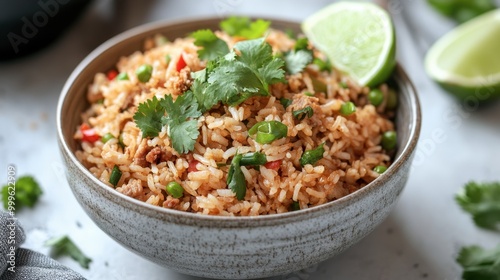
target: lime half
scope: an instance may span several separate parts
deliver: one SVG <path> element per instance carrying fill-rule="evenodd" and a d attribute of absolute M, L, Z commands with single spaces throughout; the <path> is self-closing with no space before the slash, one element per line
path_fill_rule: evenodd
<path fill-rule="evenodd" d="M 500 8 L 482 15 L 459 26 L 444 36 L 431 47 L 426 56 L 425 63 L 426 71 L 431 78 L 436 81 L 443 87 L 454 94 L 461 99 L 474 98 L 478 101 L 482 101 L 500 95 Z"/>
<path fill-rule="evenodd" d="M 365 2 L 338 2 L 324 8 L 307 18 L 302 24 L 302 30 L 314 45 L 328 56 L 335 68 L 347 73 L 361 85 L 374 86 L 383 82 L 389 77 L 395 67 L 395 36 L 393 24 L 388 13 L 377 5 Z"/>

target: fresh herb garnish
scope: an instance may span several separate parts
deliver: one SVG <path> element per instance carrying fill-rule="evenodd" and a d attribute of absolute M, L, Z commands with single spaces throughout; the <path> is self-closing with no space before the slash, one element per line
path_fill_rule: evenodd
<path fill-rule="evenodd" d="M 301 72 L 309 64 L 313 61 L 313 56 L 312 51 L 308 49 L 308 42 L 307 38 L 301 38 L 297 40 L 293 50 L 288 52 L 284 54 L 285 65 L 286 71 L 290 74 L 295 74 Z"/>
<path fill-rule="evenodd" d="M 83 253 L 73 242 L 69 237 L 65 235 L 66 236 L 57 237 L 46 241 L 44 245 L 52 248 L 51 254 L 55 257 L 57 257 L 65 255 L 69 256 L 80 264 L 83 268 L 87 269 L 89 268 L 89 264 L 92 260 L 85 255 Z"/>
<path fill-rule="evenodd" d="M 241 167 L 240 163 L 243 156 L 240 154 L 236 154 L 233 159 L 230 166 L 227 177 L 227 183 L 228 187 L 234 192 L 238 200 L 244 199 L 246 192 L 246 181 L 243 172 L 241 171 Z"/>
<path fill-rule="evenodd" d="M 180 153 L 186 153 L 193 150 L 199 132 L 196 118 L 220 102 L 232 106 L 236 106 L 252 96 L 269 96 L 269 86 L 276 83 L 285 81 L 284 60 L 273 55 L 272 47 L 262 38 L 238 42 L 230 52 L 222 56 L 226 50 L 215 35 L 209 30 L 196 31 L 193 36 L 200 46 L 204 46 L 199 55 L 208 60 L 206 68 L 200 71 L 191 73 L 193 83 L 190 89 L 177 98 L 175 103 L 170 95 L 159 100 L 155 97 L 139 105 L 138 109 L 133 118 L 137 126 L 141 129 L 143 137 L 157 137 L 163 126 L 167 126 L 167 133 L 171 140 L 173 148 Z"/>
<path fill-rule="evenodd" d="M 43 192 L 38 183 L 30 176 L 22 176 L 17 179 L 14 187 L 12 184 L 4 185 L 2 188 L 2 197 L 4 209 L 13 209 L 15 211 L 17 211 L 24 207 L 33 207 L 36 203 Z M 9 207 L 9 201 L 15 204 L 10 208 Z M 14 197 L 13 202 L 9 197 Z"/>
<path fill-rule="evenodd" d="M 172 96 L 168 95 L 159 100 L 155 97 L 139 105 L 138 110 L 133 117 L 138 127 L 141 129 L 143 137 L 153 137 L 157 136 L 163 126 L 167 126 L 167 133 L 172 141 L 173 148 L 179 153 L 186 153 L 194 149 L 194 145 L 199 134 L 196 118 L 202 115 L 198 109 L 198 105 L 191 91 L 187 91 L 182 95 L 177 98 L 174 103 Z"/>
<path fill-rule="evenodd" d="M 191 34 L 191 35 L 195 40 L 194 44 L 203 48 L 198 51 L 198 55 L 200 59 L 209 60 L 213 60 L 228 53 L 229 49 L 226 42 L 216 36 L 212 31 L 208 29 L 198 30 Z"/>
<path fill-rule="evenodd" d="M 149 99 L 144 102 L 139 104 L 137 112 L 134 114 L 133 118 L 137 126 L 141 129 L 143 138 L 150 137 L 157 137 L 163 125 L 162 122 L 162 118 L 165 114 L 165 109 L 160 103 L 160 102 L 155 95 L 152 99 Z"/>
<path fill-rule="evenodd" d="M 171 95 L 167 96 L 162 100 L 160 101 L 163 107 L 165 108 L 167 115 L 162 117 L 162 124 L 167 125 L 167 133 L 172 141 L 172 145 L 175 150 L 180 153 L 186 153 L 193 150 L 195 142 L 199 135 L 198 125 L 196 118 L 200 117 L 201 113 L 198 109 L 198 105 L 191 90 L 186 92 L 177 98 L 174 103 Z"/>
<path fill-rule="evenodd" d="M 231 36 L 238 36 L 243 37 L 247 39 L 255 39 L 263 36 L 270 26 L 270 22 L 265 20 L 259 19 L 255 21 L 251 21 L 248 17 L 241 17 L 233 16 L 221 21 L 220 25 L 221 29 L 227 33 Z"/>
<path fill-rule="evenodd" d="M 457 261 L 463 268 L 462 280 L 495 280 L 500 279 L 500 246 L 490 250 L 486 250 L 478 246 L 470 246 L 468 247 L 463 247 L 459 253 Z"/>
<path fill-rule="evenodd" d="M 300 121 L 304 119 L 307 115 L 308 119 L 312 117 L 314 113 L 313 109 L 309 106 L 306 107 L 302 109 L 292 111 L 292 113 L 293 117 Z"/>
<path fill-rule="evenodd" d="M 235 45 L 235 49 L 239 51 L 239 56 L 234 50 L 218 60 L 208 64 L 206 69 L 195 74 L 196 77 L 191 89 L 195 95 L 203 112 L 211 108 L 211 107 L 220 102 L 234 106 L 239 104 L 252 96 L 260 95 L 265 96 L 269 96 L 269 85 L 284 81 L 283 60 L 272 55 L 272 49 L 270 45 L 264 41 L 264 38 L 239 42 Z"/>
<path fill-rule="evenodd" d="M 317 147 L 317 148 L 310 150 L 304 152 L 301 157 L 299 161 L 302 167 L 308 164 L 309 164 L 313 165 L 322 158 L 325 151 L 324 146 L 324 142 Z"/>
<path fill-rule="evenodd" d="M 473 220 L 477 226 L 492 230 L 500 230 L 500 183 L 485 183 L 481 184 L 474 182 L 470 182 L 454 197 L 462 209 L 472 214 Z"/>

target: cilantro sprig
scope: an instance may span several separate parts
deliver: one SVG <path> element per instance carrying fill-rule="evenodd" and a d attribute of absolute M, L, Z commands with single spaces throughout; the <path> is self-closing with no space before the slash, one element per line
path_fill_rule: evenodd
<path fill-rule="evenodd" d="M 89 265 L 92 260 L 83 253 L 68 236 L 64 235 L 64 236 L 57 237 L 47 240 L 44 245 L 51 248 L 51 255 L 55 257 L 63 256 L 65 255 L 69 256 L 74 260 L 78 262 L 83 268 L 88 269 Z"/>
<path fill-rule="evenodd" d="M 463 209 L 471 214 L 476 225 L 480 227 L 492 230 L 500 230 L 500 183 L 485 183 L 481 184 L 474 182 L 470 182 L 462 189 L 463 190 L 454 197 L 458 203 Z"/>
<path fill-rule="evenodd" d="M 228 53 L 229 49 L 226 42 L 216 36 L 212 31 L 208 29 L 198 30 L 191 34 L 191 35 L 195 40 L 194 44 L 203 48 L 198 51 L 198 55 L 200 59 L 209 60 L 213 60 Z"/>
<path fill-rule="evenodd" d="M 255 39 L 264 36 L 270 25 L 270 22 L 265 20 L 259 19 L 255 21 L 251 21 L 248 17 L 243 17 L 233 16 L 221 21 L 220 25 L 221 29 L 227 33 L 231 36 L 237 36 L 242 37 L 248 39 Z"/>
<path fill-rule="evenodd" d="M 295 46 L 293 50 L 288 52 L 284 54 L 285 65 L 286 71 L 290 74 L 295 74 L 301 72 L 309 64 L 313 61 L 313 55 L 312 51 L 308 47 L 308 42 L 307 38 L 301 38 L 296 41 Z"/>
<path fill-rule="evenodd" d="M 172 96 L 168 95 L 161 99 L 157 99 L 156 96 L 138 106 L 138 110 L 133 117 L 137 126 L 141 129 L 143 137 L 154 137 L 158 135 L 163 126 L 167 126 L 167 133 L 171 140 L 173 148 L 179 153 L 186 153 L 193 150 L 195 142 L 199 135 L 199 132 L 196 118 L 202 115 L 198 109 L 198 105 L 191 91 L 187 91 L 182 95 L 177 98 L 174 103 Z"/>
<path fill-rule="evenodd" d="M 208 110 L 219 102 L 233 106 L 240 104 L 250 97 L 258 95 L 263 96 L 269 96 L 269 85 L 284 81 L 283 59 L 273 56 L 272 49 L 270 45 L 264 41 L 264 37 L 258 39 L 243 41 L 236 44 L 233 50 L 226 55 L 207 65 L 207 68 L 199 72 L 195 73 L 195 80 L 191 88 L 199 104 L 202 111 Z"/>
<path fill-rule="evenodd" d="M 9 210 L 17 211 L 24 207 L 28 207 L 32 208 L 36 203 L 43 192 L 38 183 L 33 177 L 29 176 L 21 176 L 16 180 L 15 184 L 7 184 L 2 187 L 2 198 L 4 209 Z M 9 199 L 10 196 L 14 199 Z"/>
<path fill-rule="evenodd" d="M 200 46 L 198 54 L 201 59 L 207 60 L 207 65 L 205 69 L 190 74 L 193 81 L 191 88 L 178 97 L 174 102 L 172 96 L 168 95 L 161 99 L 155 97 L 140 104 L 133 118 L 136 124 L 142 130 L 142 137 L 156 137 L 165 125 L 167 129 L 167 133 L 171 140 L 173 148 L 179 153 L 187 153 L 193 150 L 199 134 L 197 119 L 203 113 L 220 103 L 231 106 L 235 106 L 254 96 L 270 96 L 269 85 L 285 81 L 285 62 L 282 58 L 274 56 L 272 48 L 263 38 L 254 39 L 238 42 L 231 51 L 225 42 L 209 30 L 200 30 L 190 34 L 195 40 L 195 45 Z M 259 20 L 252 22 L 247 18 L 238 18 L 234 17 L 222 22 L 221 26 L 228 34 L 250 38 L 262 36 L 269 26 L 269 22 Z"/>
<path fill-rule="evenodd" d="M 490 250 L 484 249 L 478 246 L 468 246 L 461 249 L 457 258 L 457 262 L 463 267 L 462 279 L 467 280 L 495 280 L 500 279 L 500 246 Z"/>
<path fill-rule="evenodd" d="M 500 183 L 483 183 L 469 182 L 455 197 L 456 201 L 463 209 L 471 214 L 476 225 L 483 228 L 491 230 L 500 230 Z M 462 279 L 467 280 L 496 280 L 500 279 L 500 245 L 490 250 L 475 246 L 462 247 L 456 260 L 463 267 Z"/>

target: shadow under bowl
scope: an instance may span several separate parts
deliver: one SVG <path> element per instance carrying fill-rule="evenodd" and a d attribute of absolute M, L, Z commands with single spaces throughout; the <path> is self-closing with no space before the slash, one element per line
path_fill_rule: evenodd
<path fill-rule="evenodd" d="M 71 75 L 65 85 L 59 100 L 57 115 L 58 140 L 65 164 L 68 182 L 75 196 L 85 211 L 98 226 L 111 237 L 126 248 L 160 265 L 191 275 L 213 278 L 235 279 L 256 278 L 280 275 L 305 268 L 335 256 L 357 242 L 369 233 L 388 216 L 407 180 L 420 129 L 421 116 L 419 102 L 414 87 L 399 65 L 391 78 L 398 91 L 399 102 L 396 114 L 398 141 L 394 162 L 381 176 L 363 188 L 345 197 L 316 207 L 288 213 L 251 217 L 231 217 L 209 216 L 178 211 L 150 205 L 119 193 L 98 180 L 74 156 L 79 144 L 73 139 L 73 134 L 80 121 L 80 114 L 89 106 L 85 98 L 88 85 L 92 83 L 95 73 L 110 70 L 121 56 L 126 56 L 142 48 L 145 39 L 159 33 L 171 38 L 184 37 L 191 32 L 203 28 L 217 29 L 220 18 L 174 22 L 159 22 L 138 27 L 123 33 L 107 41 L 84 59 Z M 274 29 L 290 29 L 300 32 L 300 25 L 295 22 L 272 20 Z"/>

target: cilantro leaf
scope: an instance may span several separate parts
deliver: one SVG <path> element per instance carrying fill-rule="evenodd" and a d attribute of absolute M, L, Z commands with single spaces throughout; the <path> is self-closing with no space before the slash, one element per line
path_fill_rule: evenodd
<path fill-rule="evenodd" d="M 18 178 L 14 185 L 10 184 L 2 186 L 2 197 L 4 208 L 10 210 L 16 211 L 26 206 L 30 208 L 34 206 L 43 192 L 38 183 L 30 176 L 23 176 Z M 14 199 L 10 201 L 9 197 L 13 197 Z M 9 205 L 11 208 L 9 209 Z"/>
<path fill-rule="evenodd" d="M 160 101 L 162 107 L 165 108 L 166 115 L 161 118 L 162 124 L 168 127 L 167 132 L 172 142 L 173 148 L 179 153 L 186 153 L 194 149 L 194 145 L 199 135 L 199 129 L 198 131 L 197 121 L 192 119 L 200 117 L 201 113 L 198 109 L 198 104 L 195 99 L 194 95 L 192 91 L 188 91 L 179 97 L 178 96 L 174 103 L 172 96 L 168 95 Z"/>
<path fill-rule="evenodd" d="M 303 70 L 306 66 L 312 62 L 313 58 L 312 53 L 309 51 L 303 50 L 299 50 L 297 51 L 293 51 L 286 53 L 284 58 L 286 71 L 290 74 L 295 74 L 303 71 Z"/>
<path fill-rule="evenodd" d="M 466 184 L 463 190 L 454 197 L 462 209 L 472 214 L 475 224 L 480 227 L 492 230 L 498 230 L 500 223 L 500 183 L 488 183 L 480 184 L 475 182 L 471 182 Z"/>
<path fill-rule="evenodd" d="M 477 246 L 470 246 L 468 247 L 463 247 L 459 253 L 456 261 L 463 267 L 462 279 L 467 280 L 496 280 L 500 279 L 500 246 L 490 250 L 486 250 Z"/>
<path fill-rule="evenodd" d="M 208 29 L 198 30 L 191 34 L 191 35 L 195 40 L 194 44 L 197 46 L 204 47 L 198 51 L 198 55 L 200 59 L 213 60 L 228 53 L 229 49 L 226 42 L 216 36 L 212 31 Z"/>
<path fill-rule="evenodd" d="M 241 167 L 240 162 L 243 156 L 240 154 L 236 154 L 231 162 L 230 168 L 227 177 L 227 184 L 230 189 L 235 193 L 238 200 L 244 199 L 246 192 L 246 181 L 243 172 L 241 171 Z"/>
<path fill-rule="evenodd" d="M 265 20 L 259 19 L 255 21 L 251 21 L 248 17 L 241 17 L 233 16 L 221 21 L 220 25 L 221 29 L 227 33 L 231 36 L 238 36 L 243 37 L 247 39 L 255 39 L 263 36 L 270 26 L 270 22 Z"/>
<path fill-rule="evenodd" d="M 139 104 L 137 112 L 134 114 L 133 118 L 137 126 L 141 129 L 143 138 L 150 137 L 156 137 L 161 130 L 162 126 L 162 118 L 165 114 L 165 108 L 161 105 L 159 100 L 155 96 L 151 99 L 147 100 L 143 103 Z"/>
<path fill-rule="evenodd" d="M 175 150 L 180 153 L 187 153 L 193 150 L 197 139 L 199 135 L 198 125 L 196 120 L 185 121 L 180 123 L 176 125 L 171 126 L 170 129 L 169 135 L 172 140 L 172 145 Z"/>
<path fill-rule="evenodd" d="M 251 96 L 256 95 L 269 96 L 269 85 L 279 82 L 284 81 L 284 71 L 281 69 L 285 63 L 281 58 L 273 57 L 271 46 L 261 38 L 257 39 L 239 42 L 235 45 L 235 49 L 239 50 L 240 55 L 236 55 L 234 51 L 221 58 L 217 65 L 209 75 L 207 81 L 209 84 L 203 92 L 211 102 L 215 104 L 221 101 L 226 104 L 234 106 L 242 102 Z"/>
<path fill-rule="evenodd" d="M 296 42 L 293 50 L 285 53 L 284 57 L 285 63 L 285 67 L 286 71 L 290 74 L 295 74 L 303 71 L 304 68 L 313 61 L 313 55 L 312 51 L 308 47 L 309 43 L 307 38 L 299 38 Z"/>
<path fill-rule="evenodd" d="M 89 264 L 92 260 L 85 255 L 83 253 L 73 242 L 69 237 L 65 235 L 66 236 L 57 237 L 47 240 L 44 245 L 52 248 L 51 254 L 55 257 L 66 255 L 70 256 L 74 260 L 78 262 L 83 268 L 87 269 L 89 268 Z"/>

